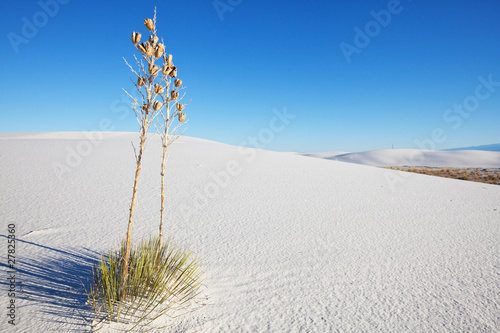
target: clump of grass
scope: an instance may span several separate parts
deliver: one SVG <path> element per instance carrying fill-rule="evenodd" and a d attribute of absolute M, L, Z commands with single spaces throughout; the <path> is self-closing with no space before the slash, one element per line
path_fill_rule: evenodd
<path fill-rule="evenodd" d="M 126 247 L 125 241 L 119 250 L 109 251 L 108 257 L 102 256 L 94 265 L 92 274 L 93 278 L 87 294 L 89 303 L 95 311 L 97 321 L 107 320 L 134 324 L 133 329 L 140 324 L 147 326 L 168 311 L 183 310 L 199 295 L 202 278 L 202 272 L 200 268 L 200 261 L 188 250 L 180 247 L 173 243 L 169 237 L 166 241 L 161 242 L 158 236 L 141 241 L 136 247 L 131 248 L 128 265 L 124 262 Z M 128 270 L 127 278 L 124 280 L 123 268 Z"/>

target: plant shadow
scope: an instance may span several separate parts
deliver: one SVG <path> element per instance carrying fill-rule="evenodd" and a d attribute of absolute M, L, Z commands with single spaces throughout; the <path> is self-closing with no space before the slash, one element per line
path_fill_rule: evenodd
<path fill-rule="evenodd" d="M 85 248 L 76 250 L 63 250 L 49 247 L 24 240 L 16 239 L 16 243 L 23 247 L 23 252 L 28 253 L 31 246 L 44 248 L 42 254 L 33 259 L 26 256 L 16 257 L 16 298 L 24 300 L 24 304 L 31 305 L 38 303 L 36 316 L 41 320 L 64 324 L 65 330 L 69 327 L 71 331 L 91 331 L 90 326 L 95 315 L 87 302 L 86 289 L 89 285 L 92 275 L 92 267 L 94 262 L 101 255 L 96 252 Z M 8 279 L 1 279 L 0 286 L 8 288 Z M 3 261 L 0 265 L 8 271 L 9 267 Z"/>

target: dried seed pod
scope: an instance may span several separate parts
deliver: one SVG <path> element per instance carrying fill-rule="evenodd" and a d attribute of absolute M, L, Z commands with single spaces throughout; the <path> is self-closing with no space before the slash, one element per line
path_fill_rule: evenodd
<path fill-rule="evenodd" d="M 154 47 L 158 41 L 158 37 L 156 36 L 151 35 L 149 38 L 149 43 Z"/>
<path fill-rule="evenodd" d="M 174 66 L 173 65 L 171 72 L 169 73 L 170 77 L 175 78 L 177 75 L 177 68 Z"/>
<path fill-rule="evenodd" d="M 137 47 L 142 53 L 146 53 L 146 48 L 144 43 L 140 43 L 142 44 L 138 44 Z"/>
<path fill-rule="evenodd" d="M 162 86 L 159 84 L 155 84 L 154 89 L 156 90 L 154 90 L 156 94 L 162 94 L 164 90 L 163 86 Z"/>
<path fill-rule="evenodd" d="M 166 64 L 165 64 L 162 69 L 162 74 L 166 76 L 169 75 L 170 71 L 171 73 L 172 68 L 173 67 L 171 67 Z"/>
<path fill-rule="evenodd" d="M 139 76 L 137 81 L 137 85 L 140 87 L 144 85 L 145 85 L 146 81 L 147 80 L 143 77 L 141 77 Z"/>
<path fill-rule="evenodd" d="M 144 45 L 145 50 L 146 50 L 145 52 L 146 56 L 151 57 L 153 54 L 154 50 L 152 46 L 148 43 L 143 43 Z"/>
<path fill-rule="evenodd" d="M 154 24 L 152 20 L 148 18 L 144 20 L 144 24 L 148 30 L 152 31 L 154 28 Z"/>
<path fill-rule="evenodd" d="M 178 79 L 175 79 L 174 83 L 177 88 L 181 86 L 182 84 L 182 80 Z"/>
<path fill-rule="evenodd" d="M 155 50 L 154 54 L 156 58 L 160 58 L 164 51 L 163 49 L 156 47 Z"/>
<path fill-rule="evenodd" d="M 155 51 L 155 56 L 156 58 L 160 58 L 164 52 L 165 48 L 165 47 L 162 43 L 158 43 L 156 46 Z"/>
<path fill-rule="evenodd" d="M 180 113 L 179 111 L 178 116 L 178 118 L 179 122 L 183 122 L 185 120 L 186 114 L 184 113 Z"/>
<path fill-rule="evenodd" d="M 157 65 L 149 64 L 148 66 L 148 70 L 151 76 L 156 76 L 158 72 L 159 69 Z"/>
<path fill-rule="evenodd" d="M 146 111 L 146 113 L 149 112 L 149 108 L 147 104 L 145 104 L 142 106 L 142 110 Z"/>
<path fill-rule="evenodd" d="M 155 101 L 153 105 L 153 109 L 156 111 L 157 111 L 161 108 L 163 104 L 161 102 L 157 101 Z"/>
<path fill-rule="evenodd" d="M 177 103 L 176 106 L 176 107 L 179 112 L 183 110 L 185 106 L 181 103 Z"/>
<path fill-rule="evenodd" d="M 170 94 L 171 101 L 172 100 L 176 100 L 178 97 L 178 92 L 175 92 L 173 89 Z"/>
<path fill-rule="evenodd" d="M 132 42 L 135 44 L 139 43 L 142 35 L 139 33 L 133 32 L 132 35 Z"/>
<path fill-rule="evenodd" d="M 166 58 L 165 62 L 169 64 L 173 61 L 172 60 L 173 57 L 170 53 Z"/>

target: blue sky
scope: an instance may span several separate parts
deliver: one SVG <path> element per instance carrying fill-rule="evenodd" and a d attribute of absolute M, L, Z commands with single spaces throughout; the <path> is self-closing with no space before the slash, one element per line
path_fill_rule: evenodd
<path fill-rule="evenodd" d="M 440 149 L 496 143 L 500 141 L 500 4 L 497 0 L 387 1 L 279 1 L 220 0 L 150 1 L 46 0 L 37 1 L 3 0 L 0 5 L 1 14 L 0 27 L 1 35 L 0 132 L 80 131 L 99 130 L 102 121 L 108 121 L 114 131 L 138 131 L 138 126 L 121 88 L 132 90 L 131 73 L 122 58 L 132 59 L 135 51 L 130 40 L 132 30 L 146 34 L 143 19 L 151 16 L 156 5 L 158 13 L 157 33 L 165 39 L 167 52 L 172 54 L 180 76 L 186 86 L 188 124 L 184 134 L 235 145 L 244 144 L 279 151 L 317 152 L 322 151 L 358 151 L 392 148 L 429 148 Z M 285 112 L 291 116 L 283 122 L 275 114 Z"/>

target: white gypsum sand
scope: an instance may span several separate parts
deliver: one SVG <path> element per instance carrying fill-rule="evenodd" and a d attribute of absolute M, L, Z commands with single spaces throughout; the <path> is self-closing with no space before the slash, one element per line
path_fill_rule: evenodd
<path fill-rule="evenodd" d="M 174 319 L 163 317 L 156 325 L 169 325 L 172 332 L 414 332 L 500 331 L 500 186 L 406 173 L 367 166 L 283 153 L 241 148 L 189 137 L 182 137 L 171 148 L 167 169 L 165 233 L 191 249 L 204 259 L 206 298 L 195 305 L 198 310 Z M 89 279 L 90 259 L 116 246 L 125 235 L 135 167 L 132 141 L 137 148 L 138 135 L 134 133 L 93 133 L 90 139 L 82 133 L 32 133 L 28 134 L 0 134 L 0 219 L 4 225 L 1 235 L 7 235 L 6 224 L 15 223 L 17 240 L 18 293 L 15 332 L 56 332 L 89 331 L 84 319 L 89 319 L 90 311 L 81 281 Z M 160 145 L 156 136 L 151 140 L 144 156 L 132 241 L 158 232 L 160 199 Z M 127 326 L 111 323 L 103 326 L 101 332 L 115 332 Z M 7 305 L 6 281 L 2 276 L 0 304 Z M 10 330 L 4 315 L 0 327 Z M 59 178 L 53 167 L 59 167 Z"/>

